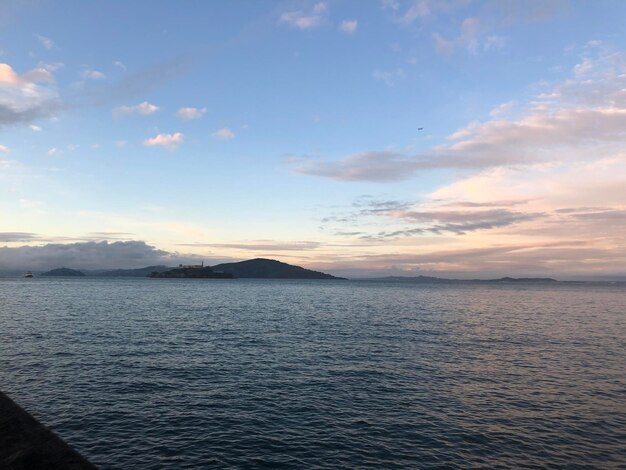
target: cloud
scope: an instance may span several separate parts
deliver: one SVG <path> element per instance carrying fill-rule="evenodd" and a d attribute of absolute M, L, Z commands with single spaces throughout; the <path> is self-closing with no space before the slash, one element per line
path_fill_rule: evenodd
<path fill-rule="evenodd" d="M 431 12 L 431 2 L 427 0 L 415 0 L 411 5 L 401 17 L 400 17 L 399 21 L 405 24 L 409 24 L 413 22 L 418 18 L 422 18 L 428 16 Z"/>
<path fill-rule="evenodd" d="M 38 67 L 42 68 L 47 71 L 53 73 L 60 69 L 64 68 L 65 64 L 61 62 L 50 63 L 46 63 L 40 62 Z"/>
<path fill-rule="evenodd" d="M 206 108 L 184 107 L 178 110 L 176 114 L 179 118 L 186 120 L 192 120 L 201 118 L 205 114 L 207 110 Z"/>
<path fill-rule="evenodd" d="M 39 118 L 51 117 L 60 108 L 61 102 L 57 91 L 53 88 L 54 80 L 52 73 L 44 68 L 37 68 L 20 75 L 9 65 L 5 63 L 0 63 L 0 126 L 27 123 Z"/>
<path fill-rule="evenodd" d="M 482 26 L 479 20 L 473 17 L 465 18 L 461 25 L 461 33 L 457 38 L 450 40 L 443 37 L 440 33 L 436 32 L 432 33 L 435 48 L 440 54 L 447 55 L 451 55 L 459 47 L 465 48 L 469 52 L 473 54 L 478 53 L 481 44 L 478 36 Z M 492 35 L 484 45 L 483 48 L 486 51 L 496 50 L 501 49 L 504 45 L 504 39 L 498 36 Z"/>
<path fill-rule="evenodd" d="M 79 269 L 98 269 L 133 268 L 159 264 L 174 265 L 179 258 L 177 254 L 157 249 L 141 241 L 91 241 L 65 244 L 53 243 L 40 246 L 0 247 L 0 269 L 16 269 L 45 270 L 63 266 Z M 0 235 L 0 240 L 7 238 L 14 242 L 27 241 L 37 238 L 34 234 L 26 233 L 8 232 Z"/>
<path fill-rule="evenodd" d="M 30 129 L 36 132 L 38 132 L 42 131 L 42 128 L 39 126 L 32 124 L 28 126 Z"/>
<path fill-rule="evenodd" d="M 391 87 L 398 83 L 401 80 L 405 79 L 406 77 L 404 70 L 402 68 L 398 68 L 390 71 L 375 70 L 372 75 L 373 79 L 375 80 L 384 82 L 387 86 Z"/>
<path fill-rule="evenodd" d="M 97 70 L 91 69 L 86 69 L 88 70 L 84 70 L 81 74 L 82 79 L 98 80 L 102 80 L 106 78 L 105 74 Z"/>
<path fill-rule="evenodd" d="M 282 13 L 279 18 L 279 22 L 283 23 L 295 28 L 303 30 L 312 29 L 320 26 L 324 23 L 328 9 L 326 2 L 320 2 L 315 4 L 311 11 L 305 12 L 301 10 L 295 11 L 290 11 Z"/>
<path fill-rule="evenodd" d="M 518 104 L 516 100 L 512 100 L 501 104 L 497 106 L 490 111 L 490 116 L 494 118 L 500 117 L 500 116 L 505 115 L 510 111 Z"/>
<path fill-rule="evenodd" d="M 410 203 L 401 201 L 361 199 L 353 204 L 353 210 L 339 215 L 324 218 L 321 223 L 352 227 L 359 226 L 364 228 L 358 237 L 363 240 L 384 240 L 430 234 L 440 235 L 444 234 L 463 235 L 468 233 L 505 227 L 522 222 L 530 221 L 543 217 L 543 213 L 520 210 L 512 210 L 514 206 L 525 203 L 525 201 L 505 201 L 485 203 L 475 203 L 471 201 L 455 201 L 454 203 L 438 202 L 431 197 L 424 201 Z M 378 228 L 382 225 L 387 228 L 382 231 Z M 376 230 L 364 230 L 370 226 Z"/>
<path fill-rule="evenodd" d="M 385 10 L 389 9 L 387 10 L 397 11 L 399 8 L 399 4 L 398 0 L 381 0 L 381 7 Z"/>
<path fill-rule="evenodd" d="M 223 128 L 216 131 L 212 134 L 213 137 L 220 140 L 230 140 L 235 138 L 235 133 L 228 128 Z"/>
<path fill-rule="evenodd" d="M 181 132 L 177 132 L 173 134 L 159 134 L 155 137 L 146 139 L 143 143 L 146 146 L 162 146 L 172 150 L 176 149 L 180 145 L 184 142 L 184 136 Z"/>
<path fill-rule="evenodd" d="M 135 114 L 144 115 L 148 115 L 156 113 L 160 108 L 157 106 L 146 101 L 141 103 L 133 106 L 121 106 L 113 109 L 112 113 L 114 117 L 121 117 Z"/>
<path fill-rule="evenodd" d="M 44 204 L 40 201 L 38 201 L 26 199 L 19 199 L 19 203 L 20 207 L 27 209 L 35 209 L 40 207 Z"/>
<path fill-rule="evenodd" d="M 322 244 L 319 242 L 308 241 L 292 242 L 279 242 L 267 240 L 261 240 L 259 241 L 253 241 L 242 243 L 224 243 L 202 244 L 195 243 L 189 244 L 179 244 L 179 246 L 196 247 L 206 247 L 222 249 L 222 248 L 249 251 L 274 252 L 275 251 L 306 251 L 318 249 Z"/>
<path fill-rule="evenodd" d="M 626 76 L 622 71 L 626 65 L 626 54 L 609 54 L 590 58 L 593 65 L 585 73 L 555 85 L 548 91 L 537 95 L 525 108 L 518 119 L 503 119 L 499 109 L 489 121 L 471 123 L 450 135 L 447 144 L 435 147 L 423 153 L 410 155 L 391 151 L 366 151 L 347 156 L 337 161 L 314 160 L 305 158 L 292 158 L 289 162 L 297 173 L 324 177 L 342 181 L 371 181 L 386 182 L 409 178 L 417 172 L 438 169 L 453 169 L 480 170 L 493 167 L 567 161 L 592 160 L 600 159 L 625 146 L 626 140 Z"/>
<path fill-rule="evenodd" d="M 26 232 L 0 232 L 0 242 L 7 242 L 11 243 L 18 242 L 27 242 L 37 238 L 37 234 Z"/>
<path fill-rule="evenodd" d="M 124 64 L 120 61 L 114 61 L 113 65 L 123 70 L 123 71 L 127 71 L 127 68 L 125 64 Z"/>
<path fill-rule="evenodd" d="M 432 36 L 434 43 L 435 48 L 437 52 L 443 55 L 450 55 L 454 52 L 455 48 L 455 42 L 446 40 L 439 32 L 433 32 Z"/>
<path fill-rule="evenodd" d="M 408 178 L 420 167 L 420 162 L 414 158 L 405 156 L 399 153 L 382 151 L 383 152 L 365 152 L 349 156 L 342 160 L 336 162 L 318 161 L 293 158 L 291 162 L 297 173 L 305 175 L 319 176 L 341 181 L 363 181 L 384 182 L 395 181 Z"/>
<path fill-rule="evenodd" d="M 0 144 L 0 153 L 10 153 L 10 149 L 7 146 Z"/>
<path fill-rule="evenodd" d="M 190 69 L 192 62 L 189 57 L 178 57 L 145 67 L 133 73 L 124 74 L 121 80 L 110 84 L 102 84 L 96 87 L 81 89 L 69 100 L 74 107 L 108 105 L 119 102 L 134 99 L 138 96 L 144 96 L 150 91 L 165 83 L 174 79 L 185 73 Z"/>
<path fill-rule="evenodd" d="M 49 50 L 54 48 L 55 46 L 54 42 L 49 38 L 41 35 L 36 35 L 37 38 L 41 44 L 44 48 Z"/>
<path fill-rule="evenodd" d="M 342 31 L 346 33 L 351 34 L 355 33 L 358 27 L 358 21 L 356 20 L 345 20 L 340 24 L 339 29 Z"/>
<path fill-rule="evenodd" d="M 503 36 L 495 35 L 489 35 L 483 42 L 483 49 L 485 52 L 496 51 L 502 50 L 505 46 L 507 42 L 507 38 Z"/>
<path fill-rule="evenodd" d="M 47 151 L 47 155 L 53 157 L 51 156 L 55 156 L 61 153 L 61 152 L 58 148 L 54 147 L 52 148 L 51 148 Z"/>

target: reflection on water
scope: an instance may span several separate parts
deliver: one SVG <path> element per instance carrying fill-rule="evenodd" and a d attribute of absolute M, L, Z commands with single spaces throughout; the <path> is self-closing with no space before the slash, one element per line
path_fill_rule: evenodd
<path fill-rule="evenodd" d="M 520 467 L 575 464 L 610 468 L 626 463 L 626 291 L 622 285 L 414 285 L 368 282 L 301 281 L 224 281 L 117 279 L 0 280 L 0 382 L 3 389 L 95 463 L 105 468 L 187 468 L 203 466 L 372 467 L 376 468 L 450 466 Z"/>

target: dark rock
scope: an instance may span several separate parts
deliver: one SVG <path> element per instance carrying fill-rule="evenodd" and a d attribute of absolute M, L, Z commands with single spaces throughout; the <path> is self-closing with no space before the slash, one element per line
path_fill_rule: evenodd
<path fill-rule="evenodd" d="M 97 468 L 89 462 L 0 391 L 0 468 L 7 470 L 32 470 L 36 469 L 57 470 L 92 470 Z"/>

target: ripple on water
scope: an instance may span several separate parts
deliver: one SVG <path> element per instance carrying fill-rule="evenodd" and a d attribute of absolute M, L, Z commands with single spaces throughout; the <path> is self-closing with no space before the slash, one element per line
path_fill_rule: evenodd
<path fill-rule="evenodd" d="M 291 281 L 161 282 L 139 279 L 0 280 L 0 373 L 2 388 L 100 467 L 107 468 L 160 468 L 237 467 L 308 468 L 367 467 L 380 468 L 453 467 L 526 468 L 572 466 L 611 468 L 626 463 L 626 376 L 626 293 L 623 286 L 581 285 L 486 286 L 476 285 L 418 285 L 366 282 Z"/>

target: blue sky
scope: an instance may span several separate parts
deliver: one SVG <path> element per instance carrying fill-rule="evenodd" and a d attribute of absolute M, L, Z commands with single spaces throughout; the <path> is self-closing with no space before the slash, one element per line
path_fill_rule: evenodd
<path fill-rule="evenodd" d="M 419 0 L 274 2 L 100 2 L 60 1 L 4 2 L 0 8 L 0 244 L 0 265 L 35 264 L 45 250 L 52 253 L 62 245 L 106 251 L 108 258 L 125 267 L 149 261 L 192 259 L 218 260 L 272 257 L 342 274 L 403 273 L 579 275 L 624 273 L 626 210 L 623 204 L 625 65 L 624 2 Z M 82 255 L 65 260 L 86 268 Z M 141 249 L 141 256 L 128 256 L 130 245 Z"/>

